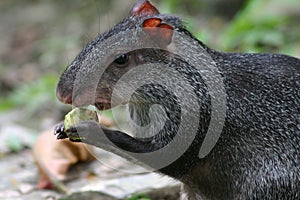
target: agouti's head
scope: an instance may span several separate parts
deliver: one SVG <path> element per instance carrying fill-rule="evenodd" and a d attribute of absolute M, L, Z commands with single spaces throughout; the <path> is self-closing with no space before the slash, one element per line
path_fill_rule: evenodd
<path fill-rule="evenodd" d="M 94 104 L 101 110 L 112 108 L 111 101 L 112 92 L 117 81 L 126 73 L 133 68 L 148 62 L 154 62 L 168 56 L 165 50 L 171 42 L 174 29 L 184 29 L 181 20 L 177 17 L 159 14 L 159 12 L 148 0 L 139 0 L 133 7 L 128 17 L 116 25 L 110 31 L 101 34 L 85 47 L 82 51 L 65 71 L 61 77 L 57 87 L 57 98 L 64 103 L 78 106 Z M 127 102 L 118 102 L 122 104 Z"/>

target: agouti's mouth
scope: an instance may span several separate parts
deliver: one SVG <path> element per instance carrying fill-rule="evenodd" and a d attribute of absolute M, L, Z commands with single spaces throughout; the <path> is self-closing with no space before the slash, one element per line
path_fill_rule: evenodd
<path fill-rule="evenodd" d="M 83 107 L 91 105 L 93 105 L 100 111 L 111 109 L 111 104 L 110 100 L 105 99 L 101 98 L 97 98 L 94 102 L 90 101 L 82 101 L 82 99 L 73 101 L 72 104 L 75 107 Z"/>
<path fill-rule="evenodd" d="M 97 109 L 101 111 L 111 109 L 111 102 L 109 100 L 105 99 L 97 99 L 96 103 L 94 104 Z"/>
<path fill-rule="evenodd" d="M 82 94 L 79 93 L 79 94 L 72 95 L 72 92 L 68 91 L 60 90 L 60 88 L 57 88 L 57 97 L 62 103 L 67 104 L 73 105 L 75 107 L 82 107 L 90 105 L 95 105 L 96 108 L 100 111 L 111 109 L 111 100 L 109 100 L 109 96 L 110 95 L 106 95 L 108 98 L 98 97 L 97 96 L 95 100 L 93 97 L 94 95 L 90 92 L 88 91 Z M 100 92 L 104 95 L 106 93 Z"/>

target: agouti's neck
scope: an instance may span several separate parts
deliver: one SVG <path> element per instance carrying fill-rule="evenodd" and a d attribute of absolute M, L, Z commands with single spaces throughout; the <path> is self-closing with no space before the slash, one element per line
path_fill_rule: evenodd
<path fill-rule="evenodd" d="M 157 150 L 163 147 L 169 143 L 177 132 L 180 123 L 181 109 L 177 101 L 177 98 L 162 86 L 160 85 L 148 84 L 150 85 L 145 85 L 138 89 L 133 95 L 129 104 L 129 111 L 133 124 L 131 124 L 132 130 L 135 137 L 142 138 L 146 140 L 150 140 L 153 145 L 153 151 Z"/>
<path fill-rule="evenodd" d="M 210 97 L 207 86 L 201 76 L 200 72 L 194 67 L 176 58 L 169 56 L 168 58 L 162 59 L 167 65 L 171 69 L 179 73 L 183 81 L 185 81 L 189 86 L 190 92 L 197 96 L 196 102 L 189 100 L 189 94 L 183 93 L 177 96 L 171 93 L 168 88 L 161 85 L 148 84 L 141 87 L 132 97 L 129 107 L 130 116 L 137 125 L 143 127 L 150 125 L 147 129 L 132 128 L 134 134 L 138 137 L 147 138 L 144 140 L 152 140 L 153 151 L 160 149 L 164 147 L 171 142 L 178 132 L 181 123 L 186 123 L 185 125 L 189 127 L 196 127 L 196 136 L 186 151 L 183 151 L 180 157 L 168 166 L 159 170 L 163 173 L 173 177 L 179 178 L 183 176 L 192 168 L 196 165 L 199 160 L 198 156 L 199 150 L 209 126 L 211 105 L 210 102 Z M 183 118 L 187 115 L 200 115 L 196 125 L 193 121 L 187 121 Z M 180 105 L 178 98 L 184 98 L 187 105 Z M 192 134 L 191 130 L 187 130 L 183 133 L 188 137 Z M 175 81 L 170 84 L 181 85 L 180 81 Z M 185 108 L 183 107 L 195 109 L 191 111 L 183 109 Z M 182 145 L 185 145 L 184 136 L 182 139 Z M 178 146 L 178 149 L 184 149 L 184 147 Z M 198 104 L 195 108 L 194 104 Z"/>

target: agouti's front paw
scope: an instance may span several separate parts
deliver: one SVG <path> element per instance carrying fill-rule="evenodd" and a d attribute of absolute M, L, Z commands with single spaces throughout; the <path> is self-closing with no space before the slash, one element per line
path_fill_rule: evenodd
<path fill-rule="evenodd" d="M 70 141 L 75 142 L 81 142 L 81 141 L 78 135 L 77 130 L 75 126 L 71 126 L 70 128 L 66 129 L 65 128 L 64 123 L 61 123 L 57 125 L 54 130 L 54 134 L 57 135 L 57 139 L 64 139 L 69 138 Z"/>
<path fill-rule="evenodd" d="M 97 142 L 94 140 L 101 140 L 101 139 L 104 134 L 100 134 L 103 133 L 101 125 L 97 122 L 93 120 L 85 120 L 73 126 L 64 131 L 66 132 L 69 139 L 74 142 L 86 142 L 90 143 Z"/>

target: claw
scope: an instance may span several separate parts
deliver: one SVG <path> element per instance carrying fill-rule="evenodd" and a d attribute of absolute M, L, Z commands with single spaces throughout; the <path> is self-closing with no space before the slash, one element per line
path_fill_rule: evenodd
<path fill-rule="evenodd" d="M 57 139 L 63 139 L 68 138 L 68 137 L 65 131 L 64 127 L 64 123 L 61 123 L 57 125 L 54 130 L 54 135 L 57 135 Z"/>
<path fill-rule="evenodd" d="M 64 123 L 61 123 L 57 125 L 54 130 L 54 135 L 56 135 L 64 132 Z"/>
<path fill-rule="evenodd" d="M 57 139 L 64 139 L 68 138 L 67 134 L 65 133 L 60 133 L 57 135 Z"/>

